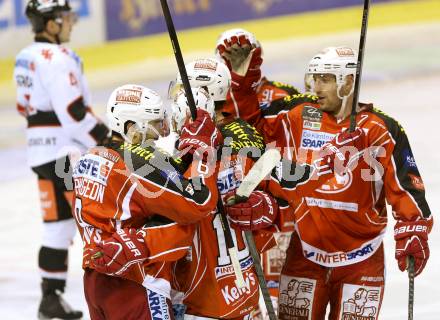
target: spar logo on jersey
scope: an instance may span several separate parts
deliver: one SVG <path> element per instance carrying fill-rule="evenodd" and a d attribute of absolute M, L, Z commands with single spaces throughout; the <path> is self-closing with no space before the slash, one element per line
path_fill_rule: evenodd
<path fill-rule="evenodd" d="M 147 289 L 148 305 L 150 310 L 151 318 L 153 320 L 170 320 L 171 316 L 169 312 L 169 307 L 168 302 L 165 296 L 162 295 Z"/>
<path fill-rule="evenodd" d="M 307 130 L 303 130 L 301 140 L 301 148 L 305 149 L 314 150 L 318 150 L 326 143 L 330 141 L 334 138 L 335 134 L 332 134 L 324 132 L 318 132 Z"/>

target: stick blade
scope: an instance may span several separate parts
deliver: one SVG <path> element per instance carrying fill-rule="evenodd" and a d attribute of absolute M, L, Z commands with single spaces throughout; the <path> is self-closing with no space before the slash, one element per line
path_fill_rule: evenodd
<path fill-rule="evenodd" d="M 252 167 L 247 174 L 241 183 L 237 190 L 236 194 L 241 197 L 249 197 L 252 192 L 258 185 L 273 169 L 277 165 L 281 159 L 281 153 L 276 149 L 269 149 L 263 153 L 263 154 Z"/>

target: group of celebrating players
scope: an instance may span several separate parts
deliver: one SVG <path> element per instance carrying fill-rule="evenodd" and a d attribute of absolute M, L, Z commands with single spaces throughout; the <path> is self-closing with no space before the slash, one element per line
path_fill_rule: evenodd
<path fill-rule="evenodd" d="M 253 34 L 242 29 L 226 30 L 216 44 L 216 58 L 203 58 L 187 63 L 186 70 L 197 110 L 194 119 L 179 73 L 170 87 L 168 107 L 156 92 L 141 85 L 124 84 L 112 92 L 107 105 L 107 126 L 94 116 L 89 105 L 90 98 L 79 57 L 60 43 L 68 42 L 74 19 L 68 1 L 30 0 L 26 11 L 36 35 L 35 42 L 18 53 L 14 75 L 17 85 L 17 109 L 27 120 L 29 163 L 38 178 L 44 216 L 43 242 L 39 255 L 43 294 L 39 310 L 40 319 L 80 319 L 83 312 L 73 310 L 62 300 L 67 270 L 67 250 L 77 227 L 83 240 L 84 291 L 91 319 L 267 319 L 264 307 L 259 306 L 259 281 L 244 233 L 251 230 L 262 261 L 278 319 L 324 319 L 329 304 L 329 319 L 378 319 L 384 291 L 385 267 L 382 241 L 387 225 L 386 203 L 390 203 L 395 221 L 396 258 L 401 271 L 407 270 L 409 255 L 414 258 L 416 275 L 421 273 L 429 257 L 428 238 L 433 222 L 424 194 L 424 187 L 405 132 L 398 122 L 370 104 L 359 103 L 356 107 L 356 130 L 349 131 L 357 59 L 355 51 L 347 47 L 328 47 L 310 59 L 305 78 L 307 92 L 302 93 L 294 87 L 269 80 L 261 75 L 262 47 Z M 265 151 L 272 148 L 279 149 L 282 159 L 246 200 L 237 197 L 236 192 L 242 180 Z M 238 285 L 227 248 L 225 231 L 230 227 L 245 285 Z M 70 185 L 58 175 L 57 167 L 68 170 L 72 161 Z M 71 145 L 78 146 L 83 153 L 77 160 L 69 159 Z M 227 216 L 226 222 L 218 212 L 223 205 Z M 287 237 L 285 247 L 275 241 Z"/>

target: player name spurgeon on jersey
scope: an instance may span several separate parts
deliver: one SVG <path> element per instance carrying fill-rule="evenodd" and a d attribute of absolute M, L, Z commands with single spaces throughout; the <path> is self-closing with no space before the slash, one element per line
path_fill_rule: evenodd
<path fill-rule="evenodd" d="M 114 164 L 114 163 L 96 155 L 88 155 L 80 159 L 75 167 L 73 174 L 75 191 L 77 195 L 96 201 L 103 203 L 104 194 L 107 183 L 108 176 Z"/>

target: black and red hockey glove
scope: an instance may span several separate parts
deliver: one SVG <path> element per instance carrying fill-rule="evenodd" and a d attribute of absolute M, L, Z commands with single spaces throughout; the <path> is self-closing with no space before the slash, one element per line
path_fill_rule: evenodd
<path fill-rule="evenodd" d="M 110 275 L 121 275 L 129 269 L 132 265 L 144 262 L 148 257 L 148 251 L 143 238 L 141 234 L 136 233 L 137 230 L 133 228 L 117 230 L 110 238 L 100 242 L 97 246 L 91 253 L 92 258 L 91 265 L 96 271 Z"/>
<path fill-rule="evenodd" d="M 181 130 L 181 134 L 178 141 L 178 150 L 186 152 L 191 155 L 201 156 L 205 157 L 207 152 L 213 152 L 223 141 L 222 135 L 211 118 L 208 112 L 199 108 L 197 111 L 197 117 L 194 121 L 188 120 L 182 128 Z"/>
<path fill-rule="evenodd" d="M 228 216 L 231 226 L 240 230 L 257 230 L 264 229 L 271 226 L 275 220 L 277 216 L 279 208 L 276 200 L 272 196 L 265 192 L 261 191 L 253 191 L 246 201 L 228 205 L 228 203 L 235 202 L 230 200 L 236 198 L 235 190 L 226 194 L 225 199 L 226 207 L 225 205 L 225 210 Z"/>
<path fill-rule="evenodd" d="M 430 254 L 428 243 L 428 235 L 432 226 L 432 219 L 430 220 L 421 219 L 414 221 L 398 221 L 394 228 L 394 236 L 396 243 L 395 257 L 398 263 L 398 266 L 401 271 L 405 271 L 408 267 L 407 263 L 409 255 L 410 256 L 414 257 L 414 266 L 415 276 L 419 275 L 423 270 L 426 264 Z"/>

